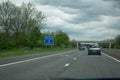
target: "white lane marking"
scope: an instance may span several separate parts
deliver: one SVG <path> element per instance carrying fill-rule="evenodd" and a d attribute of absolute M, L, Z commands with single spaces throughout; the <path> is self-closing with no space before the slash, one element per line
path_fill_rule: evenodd
<path fill-rule="evenodd" d="M 69 55 L 64 55 L 67 57 L 69 57 Z"/>
<path fill-rule="evenodd" d="M 120 62 L 120 60 L 117 59 L 104 53 L 102 51 L 102 54 L 118 62 Z"/>
<path fill-rule="evenodd" d="M 46 56 L 34 58 L 26 60 L 14 62 L 5 64 L 0 65 L 0 67 L 3 67 L 11 65 L 16 64 L 22 63 L 35 60 L 45 58 L 54 56 L 64 54 L 69 53 L 74 51 L 75 50 L 66 52 L 60 53 L 58 53 Z"/>
<path fill-rule="evenodd" d="M 77 58 L 74 58 L 74 60 L 77 60 Z"/>
<path fill-rule="evenodd" d="M 64 67 L 68 67 L 70 64 L 71 63 L 68 63 L 64 65 L 66 66 Z"/>

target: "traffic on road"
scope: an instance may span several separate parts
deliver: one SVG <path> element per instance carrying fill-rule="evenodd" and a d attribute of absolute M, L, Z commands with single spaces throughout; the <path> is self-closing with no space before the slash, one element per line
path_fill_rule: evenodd
<path fill-rule="evenodd" d="M 0 0 L 0 80 L 120 80 L 120 0 Z"/>
<path fill-rule="evenodd" d="M 14 80 L 18 80 L 22 79 L 27 80 L 37 80 L 58 79 L 67 78 L 71 80 L 72 79 L 100 79 L 98 78 L 107 79 L 119 79 L 120 73 L 120 61 L 115 60 L 102 53 L 101 56 L 95 55 L 90 55 L 89 57 L 88 52 L 86 48 L 84 51 L 75 50 L 58 53 L 52 55 L 42 56 L 39 57 L 26 60 L 14 62 L 3 64 L 0 65 L 0 80 L 9 80 L 7 79 Z"/>

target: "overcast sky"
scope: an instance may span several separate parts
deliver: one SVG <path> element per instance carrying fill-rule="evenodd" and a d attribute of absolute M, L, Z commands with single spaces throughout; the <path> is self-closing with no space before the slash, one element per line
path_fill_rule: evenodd
<path fill-rule="evenodd" d="M 44 13 L 46 17 L 46 25 L 42 31 L 52 31 L 61 30 L 67 33 L 72 41 L 72 39 L 79 40 L 100 40 L 109 39 L 113 38 L 119 34 L 120 34 L 120 0 L 29 0 L 29 1 L 33 3 L 36 8 Z M 22 2 L 28 2 L 28 0 L 10 0 L 11 1 L 17 5 L 21 5 Z M 2 0 L 0 0 L 0 1 L 4 1 Z"/>

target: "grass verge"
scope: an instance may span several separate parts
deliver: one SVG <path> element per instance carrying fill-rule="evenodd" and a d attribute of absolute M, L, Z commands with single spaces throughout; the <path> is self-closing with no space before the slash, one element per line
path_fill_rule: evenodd
<path fill-rule="evenodd" d="M 22 48 L 23 49 L 16 49 L 9 51 L 0 52 L 0 58 L 12 56 L 17 56 L 26 55 L 33 54 L 46 52 L 59 51 L 71 50 L 75 48 L 35 48 L 30 50 Z"/>

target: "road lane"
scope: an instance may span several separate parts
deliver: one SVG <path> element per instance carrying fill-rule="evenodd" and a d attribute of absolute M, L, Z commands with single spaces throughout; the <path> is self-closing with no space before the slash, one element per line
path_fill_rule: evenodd
<path fill-rule="evenodd" d="M 82 55 L 81 55 L 74 64 L 73 64 L 63 73 L 58 77 L 62 78 L 60 77 L 65 78 L 70 78 L 74 79 L 78 78 L 77 79 L 85 78 L 89 79 L 87 78 L 120 78 L 120 63 L 104 55 L 98 56 L 100 55 L 89 55 L 89 56 L 86 54 Z"/>
<path fill-rule="evenodd" d="M 120 62 L 120 60 L 117 59 L 104 53 L 101 53 L 104 55 L 118 62 Z"/>
<path fill-rule="evenodd" d="M 0 67 L 9 66 L 9 65 L 19 64 L 19 63 L 28 62 L 29 61 L 40 59 L 42 58 L 52 57 L 52 56 L 61 55 L 61 54 L 66 54 L 66 53 L 69 53 L 70 54 L 71 52 L 74 52 L 74 50 L 73 51 L 69 51 L 69 52 L 62 52 L 63 53 L 51 54 L 51 55 L 47 55 L 47 56 L 40 56 L 40 57 L 35 57 L 35 58 L 34 57 L 32 59 L 25 59 L 23 58 L 23 60 L 21 59 L 20 60 L 16 59 L 16 62 L 15 59 L 14 60 L 13 62 L 9 62 L 9 59 L 6 60 L 6 62 L 3 61 L 4 59 L 0 61 L 2 63 L 0 63 Z M 11 61 L 11 59 L 10 60 Z M 15 57 L 16 58 L 16 57 Z M 3 62 L 4 62 L 4 63 Z M 7 63 L 6 63 L 7 62 Z M 8 62 L 9 62 L 9 63 Z"/>
<path fill-rule="evenodd" d="M 68 53 L 66 52 L 58 54 L 53 56 L 49 56 L 45 58 L 42 58 L 25 62 L 19 64 L 15 64 L 3 67 L 0 67 L 0 80 L 34 80 L 45 80 L 43 78 L 47 79 L 50 78 L 72 78 L 74 79 L 79 78 L 77 79 L 84 78 L 120 78 L 120 63 L 102 54 L 101 56 L 95 55 L 87 55 L 87 51 L 80 51 L 76 50 L 71 52 L 69 51 Z"/>
<path fill-rule="evenodd" d="M 0 80 L 19 80 L 23 79 L 26 80 L 30 80 L 42 78 L 44 77 L 47 78 L 51 77 L 55 77 L 64 71 L 65 66 L 64 65 L 69 62 L 72 62 L 75 55 L 76 57 L 78 53 L 78 50 L 74 55 L 73 53 L 69 51 L 69 53 L 65 52 L 67 53 L 60 53 L 59 55 L 57 54 L 53 56 L 49 56 L 45 58 L 42 58 L 38 59 L 25 62 L 19 64 L 15 64 L 3 67 L 0 68 Z M 68 58 L 66 55 L 66 54 L 70 56 Z"/>

